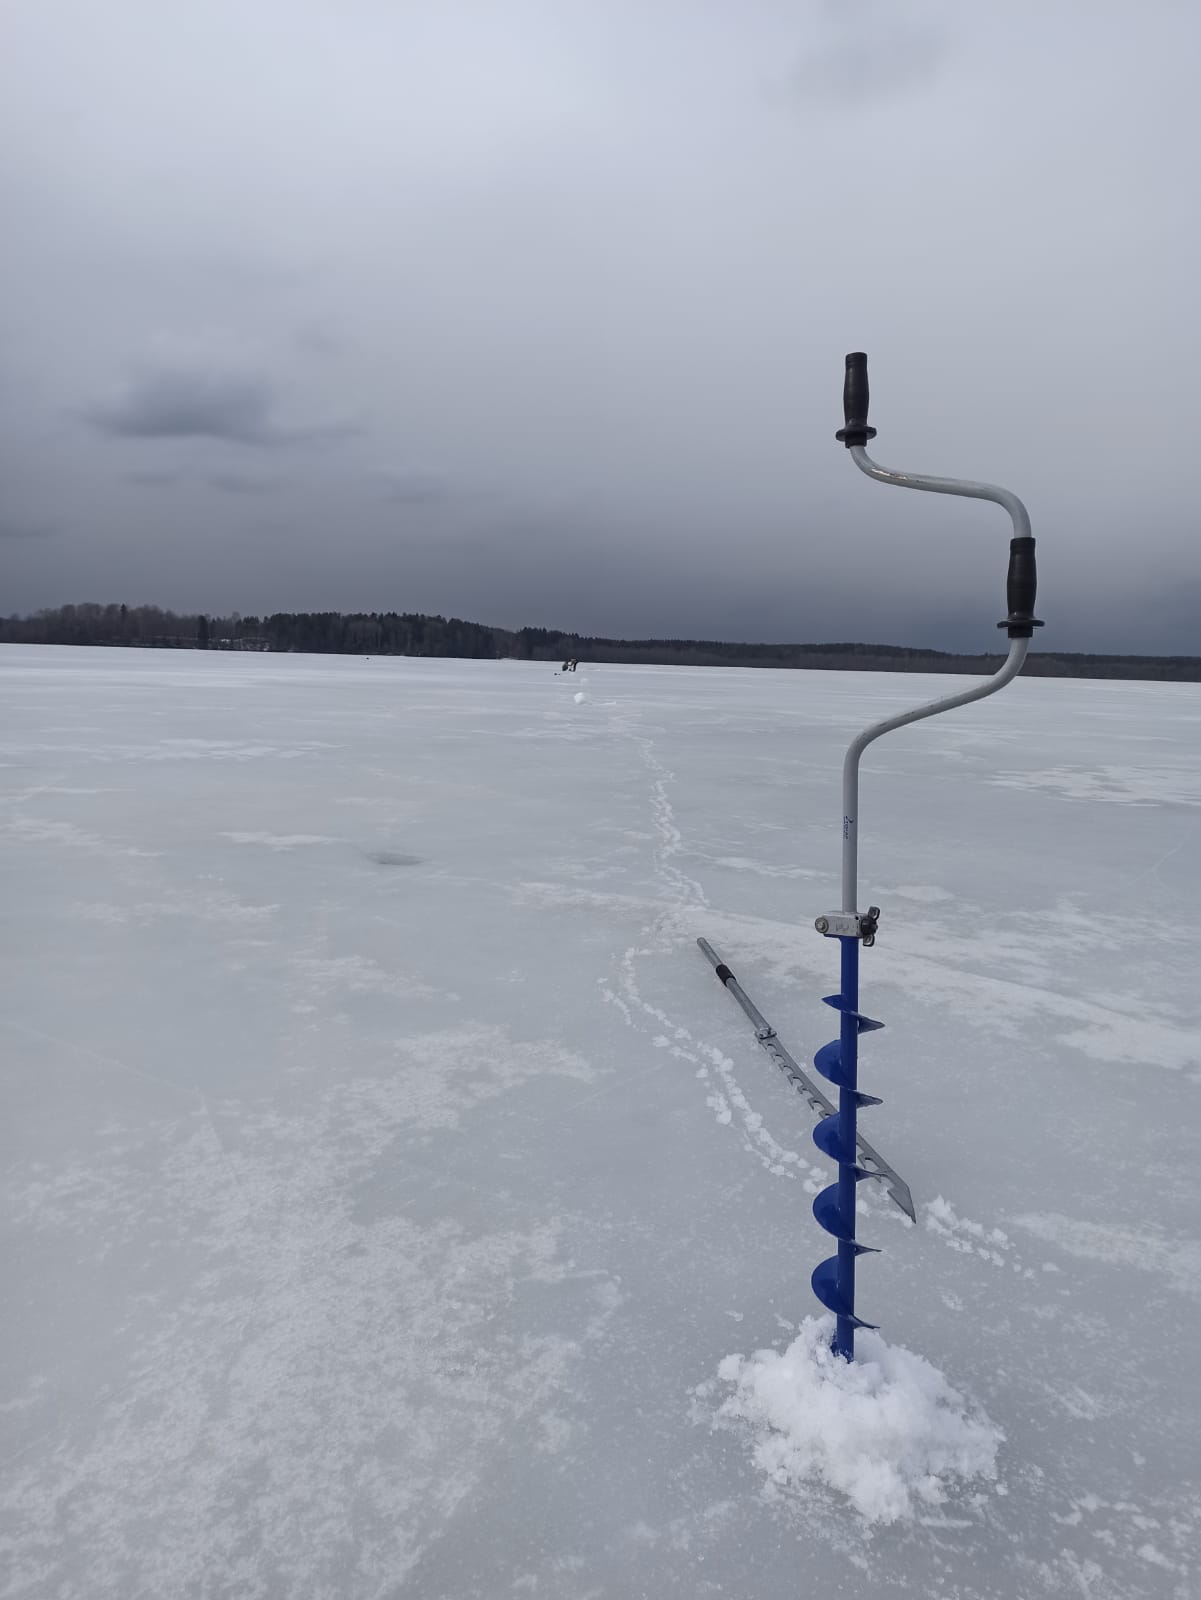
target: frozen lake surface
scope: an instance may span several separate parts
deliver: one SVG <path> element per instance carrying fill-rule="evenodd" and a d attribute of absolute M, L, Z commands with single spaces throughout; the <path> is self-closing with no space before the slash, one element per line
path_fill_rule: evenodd
<path fill-rule="evenodd" d="M 913 1187 L 917 1228 L 867 1184 L 859 1304 L 887 1340 L 925 1358 L 1003 1435 L 995 1471 L 892 1523 L 872 1523 L 829 1481 L 770 1480 L 753 1430 L 720 1411 L 740 1355 L 785 1350 L 816 1307 L 808 1273 L 831 1246 L 808 1210 L 823 1170 L 807 1107 L 777 1072 L 693 942 L 709 937 L 802 1062 L 836 1031 L 819 997 L 837 986 L 837 950 L 811 923 L 837 904 L 839 773 L 845 743 L 863 724 L 951 687 L 949 679 L 816 673 L 446 661 L 221 655 L 0 646 L 3 1005 L 3 1595 L 49 1600 L 186 1596 L 581 1600 L 641 1597 L 1181 1600 L 1201 1594 L 1201 984 L 1201 686 L 1034 680 L 873 746 L 863 772 L 861 883 L 883 912 L 879 944 L 863 956 L 863 1007 L 888 1025 L 863 1041 L 860 1086 L 884 1098 L 862 1129 Z"/>

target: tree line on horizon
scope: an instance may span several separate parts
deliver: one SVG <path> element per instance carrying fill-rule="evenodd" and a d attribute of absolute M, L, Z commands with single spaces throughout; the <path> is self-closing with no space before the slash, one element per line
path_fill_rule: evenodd
<path fill-rule="evenodd" d="M 613 663 L 955 673 L 994 672 L 1003 658 L 1000 652 L 975 655 L 862 642 L 766 644 L 690 639 L 619 640 L 530 626 L 511 631 L 460 619 L 416 613 L 279 612 L 266 616 L 179 614 L 159 607 L 93 602 L 40 610 L 30 615 L 0 618 L 0 642 L 15 643 L 411 656 L 561 662 L 570 659 Z M 1030 653 L 1025 673 L 1039 676 L 1201 681 L 1201 657 L 1038 652 Z"/>

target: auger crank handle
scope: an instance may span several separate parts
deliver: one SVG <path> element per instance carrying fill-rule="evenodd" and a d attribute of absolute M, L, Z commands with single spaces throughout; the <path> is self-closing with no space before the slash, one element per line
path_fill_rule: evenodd
<path fill-rule="evenodd" d="M 1034 615 L 1037 584 L 1035 541 L 1029 532 L 1029 519 L 1023 504 L 1009 492 L 990 485 L 895 471 L 879 466 L 866 453 L 864 447 L 877 433 L 868 423 L 869 393 L 866 353 L 860 352 L 847 353 L 843 393 L 844 425 L 834 437 L 852 451 L 855 464 L 870 477 L 902 487 L 994 501 L 1009 511 L 1014 527 L 1007 581 L 1007 616 L 997 626 L 1006 629 L 1011 640 L 1032 638 L 1034 629 L 1043 625 Z"/>
<path fill-rule="evenodd" d="M 866 354 L 862 352 L 847 353 L 843 398 L 845 427 L 836 432 L 836 438 L 849 449 L 857 445 L 862 446 L 876 436 L 876 429 L 868 425 L 869 391 Z"/>
<path fill-rule="evenodd" d="M 1044 624 L 1033 615 L 1037 588 L 1035 540 L 1032 536 L 1014 537 L 1011 541 L 1009 566 L 1007 578 L 1007 618 L 997 624 L 998 628 L 1006 628 L 1010 639 L 1032 637 L 1034 629 Z"/>

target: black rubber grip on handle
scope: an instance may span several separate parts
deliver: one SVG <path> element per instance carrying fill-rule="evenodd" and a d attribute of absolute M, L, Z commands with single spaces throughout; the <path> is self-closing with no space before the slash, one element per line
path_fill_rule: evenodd
<path fill-rule="evenodd" d="M 843 405 L 845 426 L 837 431 L 835 437 L 848 448 L 864 445 L 876 435 L 876 429 L 868 425 L 869 391 L 866 354 L 862 352 L 847 353 L 843 397 Z"/>
<path fill-rule="evenodd" d="M 1007 629 L 1009 638 L 1030 638 L 1035 628 L 1044 625 L 1034 617 L 1037 586 L 1035 539 L 1031 536 L 1022 536 L 1011 539 L 1010 558 L 1007 579 L 1007 595 L 1008 617 L 997 626 Z"/>

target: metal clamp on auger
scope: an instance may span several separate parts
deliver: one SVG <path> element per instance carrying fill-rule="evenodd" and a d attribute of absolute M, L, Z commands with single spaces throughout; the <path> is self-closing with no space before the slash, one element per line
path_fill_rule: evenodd
<path fill-rule="evenodd" d="M 881 912 L 879 907 L 871 906 L 866 913 L 830 913 L 815 920 L 816 931 L 825 936 L 833 938 L 850 938 L 861 940 L 866 948 L 874 944 Z"/>

